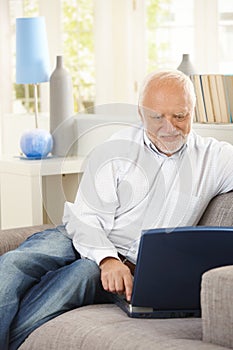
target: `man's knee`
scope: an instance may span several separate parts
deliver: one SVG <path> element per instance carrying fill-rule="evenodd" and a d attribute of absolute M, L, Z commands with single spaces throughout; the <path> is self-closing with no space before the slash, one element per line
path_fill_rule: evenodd
<path fill-rule="evenodd" d="M 13 280 L 26 280 L 34 281 L 39 279 L 45 270 L 40 267 L 35 266 L 32 259 L 30 260 L 27 253 L 25 255 L 23 251 L 13 250 L 6 253 L 0 257 L 0 274 L 8 280 L 8 281 Z"/>
<path fill-rule="evenodd" d="M 26 258 L 25 260 L 25 255 L 20 252 L 16 251 L 18 250 L 13 250 L 8 252 L 7 252 L 3 255 L 0 258 L 0 267 L 5 270 L 5 269 L 12 268 L 17 268 L 21 269 L 24 265 L 28 265 L 28 262 Z"/>

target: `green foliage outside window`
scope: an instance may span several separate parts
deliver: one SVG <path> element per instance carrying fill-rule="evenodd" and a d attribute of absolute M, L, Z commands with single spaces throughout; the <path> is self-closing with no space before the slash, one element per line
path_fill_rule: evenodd
<path fill-rule="evenodd" d="M 24 16 L 29 17 L 33 17 L 38 15 L 39 10 L 38 5 L 38 1 L 32 0 L 23 0 L 23 8 Z"/>
<path fill-rule="evenodd" d="M 156 37 L 156 32 L 161 25 L 171 16 L 171 12 L 168 5 L 171 5 L 172 0 L 146 0 L 146 24 L 147 32 L 146 30 L 147 36 L 147 72 L 151 72 L 159 68 L 161 63 L 161 52 L 165 52 L 168 47 L 168 43 L 164 41 L 157 42 Z"/>
<path fill-rule="evenodd" d="M 75 107 L 76 111 L 86 107 L 91 107 L 94 101 L 95 93 L 94 49 L 93 21 L 94 19 L 94 0 L 62 0 L 63 7 L 64 57 L 65 65 L 72 74 L 74 91 Z M 157 43 L 155 39 L 155 33 L 159 25 L 168 17 L 170 13 L 168 9 L 172 0 L 146 0 L 146 10 L 147 46 L 147 70 L 151 71 L 159 68 L 159 52 L 164 51 L 168 46 L 166 42 Z"/>
<path fill-rule="evenodd" d="M 83 108 L 92 107 L 95 96 L 95 83 L 94 60 L 94 35 L 93 31 L 94 9 L 94 0 L 62 0 L 63 20 L 63 31 L 64 35 L 63 39 L 64 49 L 64 60 L 66 68 L 68 69 L 72 76 L 73 82 L 73 88 L 75 108 L 76 111 L 82 110 Z"/>

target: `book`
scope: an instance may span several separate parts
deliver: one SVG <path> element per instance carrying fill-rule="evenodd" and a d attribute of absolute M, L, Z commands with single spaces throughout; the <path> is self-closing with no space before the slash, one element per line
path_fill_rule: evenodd
<path fill-rule="evenodd" d="M 213 105 L 213 110 L 215 122 L 220 123 L 222 122 L 221 115 L 220 105 L 218 93 L 216 81 L 216 75 L 212 74 L 210 75 L 208 75 L 209 84 L 210 88 L 210 92 Z"/>
<path fill-rule="evenodd" d="M 219 103 L 221 115 L 221 122 L 224 123 L 229 123 L 230 121 L 230 116 L 227 104 L 226 94 L 225 92 L 223 79 L 223 75 L 219 74 L 218 74 L 215 76 L 216 80 L 217 91 L 218 93 Z"/>
<path fill-rule="evenodd" d="M 200 123 L 233 123 L 233 75 L 227 74 L 203 74 L 199 75 L 195 74 L 189 77 L 193 83 L 195 91 L 196 97 L 196 102 L 194 120 Z"/>
<path fill-rule="evenodd" d="M 193 115 L 193 122 L 198 122 L 198 112 L 199 114 L 197 104 L 196 102 Z M 193 84 L 194 86 L 194 82 L 193 75 L 190 75 L 189 77 Z"/>
<path fill-rule="evenodd" d="M 203 92 L 200 75 L 193 75 L 192 77 L 195 91 L 196 95 L 196 109 L 198 122 L 203 123 L 208 121 L 207 119 L 205 105 L 204 101 Z"/>
<path fill-rule="evenodd" d="M 223 78 L 224 84 L 224 86 L 226 94 L 227 104 L 230 117 L 230 122 L 233 122 L 233 75 L 224 75 L 224 80 Z"/>
<path fill-rule="evenodd" d="M 215 118 L 213 108 L 213 104 L 212 97 L 210 89 L 208 75 L 201 75 L 200 78 L 202 83 L 203 95 L 205 106 L 207 120 L 209 123 L 213 123 L 215 122 Z"/>

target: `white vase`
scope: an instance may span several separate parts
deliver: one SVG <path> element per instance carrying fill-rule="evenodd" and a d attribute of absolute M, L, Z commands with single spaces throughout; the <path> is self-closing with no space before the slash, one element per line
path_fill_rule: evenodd
<path fill-rule="evenodd" d="M 177 70 L 181 71 L 187 75 L 188 75 L 196 74 L 196 71 L 190 59 L 190 55 L 188 54 L 183 54 L 182 56 L 182 60 L 178 67 L 177 66 Z"/>
<path fill-rule="evenodd" d="M 73 125 L 74 121 L 73 116 L 74 112 L 73 93 L 72 81 L 71 77 L 69 73 L 63 66 L 63 57 L 57 55 L 56 66 L 50 78 L 50 132 L 53 137 L 53 147 L 52 154 L 58 156 L 63 156 L 72 155 L 72 148 L 74 140 L 74 127 Z"/>

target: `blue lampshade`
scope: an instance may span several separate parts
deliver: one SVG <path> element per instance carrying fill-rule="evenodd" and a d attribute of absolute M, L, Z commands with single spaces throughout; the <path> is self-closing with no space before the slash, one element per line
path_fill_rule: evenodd
<path fill-rule="evenodd" d="M 45 21 L 44 17 L 34 17 L 28 18 L 17 18 L 16 21 L 16 84 L 35 84 L 43 82 L 47 82 L 49 79 L 49 58 L 47 38 L 46 31 Z"/>

